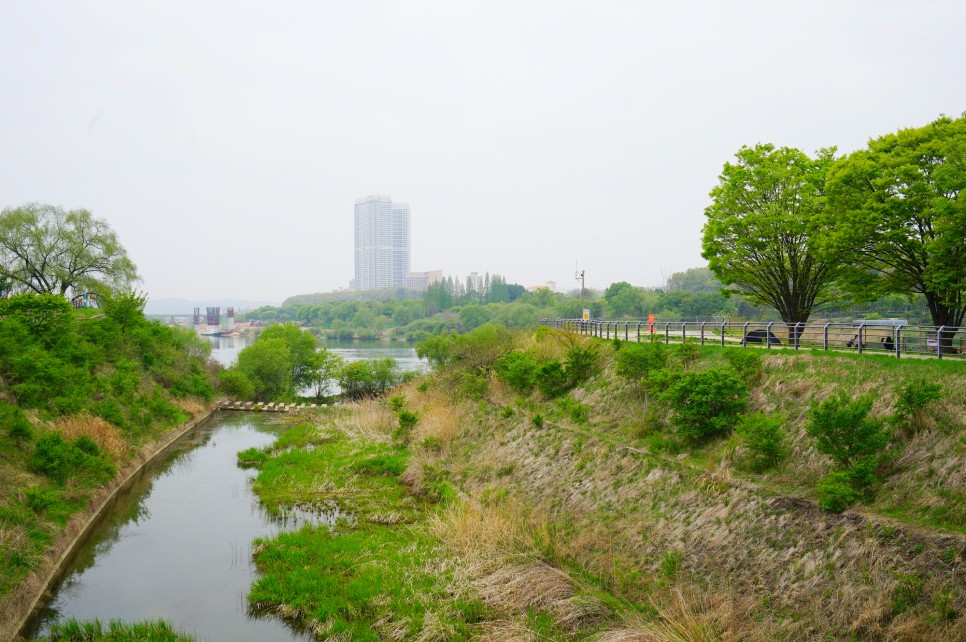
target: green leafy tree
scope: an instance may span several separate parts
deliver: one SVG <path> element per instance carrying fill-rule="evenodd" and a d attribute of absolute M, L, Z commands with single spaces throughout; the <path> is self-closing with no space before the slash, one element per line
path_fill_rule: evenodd
<path fill-rule="evenodd" d="M 668 292 L 718 293 L 722 288 L 722 283 L 715 277 L 713 272 L 708 267 L 695 267 L 682 272 L 673 273 L 668 279 L 664 289 Z"/>
<path fill-rule="evenodd" d="M 65 295 L 70 291 L 89 291 L 99 283 L 115 289 L 126 289 L 138 278 L 136 268 L 107 222 L 94 217 L 89 211 L 82 209 L 66 211 L 59 207 L 41 204 L 29 204 L 16 208 L 9 208 L 0 212 L 0 276 L 13 283 L 17 290 Z"/>
<path fill-rule="evenodd" d="M 833 161 L 834 149 L 820 150 L 815 160 L 796 149 L 760 144 L 752 148 L 744 147 L 736 154 L 737 162 L 725 164 L 717 186 L 711 192 L 712 204 L 704 210 L 707 220 L 703 230 L 703 256 L 716 276 L 751 301 L 774 308 L 788 325 L 807 321 L 815 307 L 835 296 L 833 285 L 839 274 L 840 254 L 820 251 L 818 233 L 825 202 L 824 187 L 826 172 Z"/>
<path fill-rule="evenodd" d="M 343 365 L 343 358 L 323 346 L 310 357 L 308 364 L 308 381 L 319 401 L 330 394 L 333 383 L 337 381 Z"/>
<path fill-rule="evenodd" d="M 255 397 L 260 400 L 274 399 L 283 396 L 292 394 L 292 362 L 286 342 L 280 338 L 259 339 L 239 353 L 236 368 L 246 376 L 253 386 Z"/>
<path fill-rule="evenodd" d="M 7 318 L 19 322 L 35 336 L 49 345 L 60 336 L 69 332 L 74 323 L 74 317 L 73 310 L 69 302 L 61 296 L 48 294 L 23 293 L 0 301 L 0 318 Z"/>
<path fill-rule="evenodd" d="M 852 267 L 847 274 L 854 294 L 868 301 L 884 293 L 920 293 L 924 295 L 934 326 L 961 326 L 966 312 L 966 145 L 966 119 L 965 115 L 959 119 L 941 118 L 923 127 L 906 129 L 870 141 L 868 149 L 856 151 L 835 164 L 828 173 L 829 209 L 826 242 L 832 252 L 847 251 L 852 258 Z M 940 338 L 944 350 L 952 352 L 952 332 Z"/>
<path fill-rule="evenodd" d="M 748 402 L 749 394 L 746 384 L 730 367 L 716 367 L 702 371 L 690 371 L 673 377 L 669 386 L 659 394 L 673 409 L 672 421 L 681 435 L 692 441 L 723 433 L 734 427 Z"/>
<path fill-rule="evenodd" d="M 255 343 L 263 341 L 282 340 L 287 348 L 291 367 L 290 379 L 292 386 L 296 389 L 302 389 L 312 384 L 311 370 L 317 343 L 317 339 L 310 333 L 293 324 L 276 324 L 265 329 L 258 336 Z"/>
<path fill-rule="evenodd" d="M 103 289 L 97 296 L 99 304 L 107 317 L 115 321 L 122 329 L 127 330 L 145 321 L 143 311 L 148 298 L 144 292 L 124 291 L 113 292 Z"/>
<path fill-rule="evenodd" d="M 886 422 L 867 416 L 874 402 L 874 397 L 866 396 L 854 400 L 844 393 L 840 393 L 813 406 L 808 413 L 807 433 L 816 439 L 817 449 L 833 458 L 842 468 L 848 469 L 864 459 L 879 457 L 890 441 L 891 435 Z"/>
<path fill-rule="evenodd" d="M 607 304 L 609 314 L 615 317 L 639 317 L 643 316 L 641 291 L 625 281 L 622 281 L 611 284 L 604 293 L 604 298 Z"/>

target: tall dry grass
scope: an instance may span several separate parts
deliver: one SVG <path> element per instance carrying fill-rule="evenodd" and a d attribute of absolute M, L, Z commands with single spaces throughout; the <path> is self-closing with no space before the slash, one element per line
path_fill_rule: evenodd
<path fill-rule="evenodd" d="M 462 421 L 462 414 L 459 408 L 450 403 L 447 395 L 436 389 L 431 389 L 422 394 L 413 397 L 410 403 L 412 410 L 418 414 L 419 419 L 413 432 L 413 437 L 417 440 L 422 440 L 430 437 L 440 440 L 443 444 L 448 444 L 459 435 Z"/>
<path fill-rule="evenodd" d="M 337 406 L 339 410 L 335 413 L 334 420 L 337 426 L 345 431 L 350 435 L 361 439 L 382 442 L 389 440 L 397 424 L 397 420 L 394 414 L 389 410 L 384 401 L 373 399 L 366 399 L 358 401 Z"/>
<path fill-rule="evenodd" d="M 113 461 L 117 462 L 121 460 L 129 447 L 121 436 L 119 430 L 104 419 L 85 413 L 75 415 L 61 418 L 51 424 L 51 428 L 61 434 L 65 439 L 72 440 L 82 436 L 86 436 L 95 442 L 101 450 L 109 455 Z"/>

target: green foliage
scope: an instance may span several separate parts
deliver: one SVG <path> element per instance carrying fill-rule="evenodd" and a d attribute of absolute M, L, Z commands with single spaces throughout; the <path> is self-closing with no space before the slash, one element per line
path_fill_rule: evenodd
<path fill-rule="evenodd" d="M 417 343 L 416 348 L 417 355 L 421 358 L 426 358 L 433 370 L 438 370 L 444 367 L 449 363 L 453 356 L 453 346 L 454 342 L 452 337 L 448 335 L 437 335 L 430 336 Z"/>
<path fill-rule="evenodd" d="M 418 414 L 413 412 L 405 410 L 399 413 L 398 418 L 399 426 L 400 430 L 408 432 L 412 430 L 416 425 L 418 421 Z"/>
<path fill-rule="evenodd" d="M 344 365 L 339 377 L 339 383 L 344 395 L 348 398 L 355 399 L 374 396 L 384 393 L 396 385 L 399 380 L 399 374 L 397 362 L 391 358 L 381 358 L 383 359 L 363 360 L 348 363 Z"/>
<path fill-rule="evenodd" d="M 727 349 L 723 351 L 723 355 L 728 364 L 747 382 L 750 384 L 756 383 L 761 378 L 762 370 L 762 352 L 750 350 Z"/>
<path fill-rule="evenodd" d="M 749 460 L 750 468 L 755 471 L 763 471 L 777 464 L 788 455 L 786 435 L 783 429 L 783 418 L 777 415 L 766 415 L 762 413 L 754 413 L 741 417 L 734 430 L 742 439 L 749 452 Z"/>
<path fill-rule="evenodd" d="M 304 373 L 304 379 L 314 390 L 316 399 L 321 401 L 330 394 L 332 384 L 337 381 L 344 364 L 343 358 L 325 347 L 321 347 L 310 355 L 306 361 L 306 369 Z"/>
<path fill-rule="evenodd" d="M 685 370 L 696 363 L 700 356 L 700 349 L 696 340 L 691 337 L 673 348 L 675 357 Z"/>
<path fill-rule="evenodd" d="M 832 250 L 849 253 L 848 281 L 852 294 L 864 300 L 886 293 L 922 293 L 927 301 L 934 326 L 961 326 L 966 312 L 966 207 L 962 195 L 966 186 L 966 166 L 962 161 L 966 148 L 966 119 L 966 115 L 956 119 L 942 117 L 923 127 L 906 129 L 871 140 L 867 149 L 854 152 L 834 165 L 828 173 L 829 209 L 826 216 L 825 244 Z M 951 336 L 943 336 L 943 350 L 953 351 Z"/>
<path fill-rule="evenodd" d="M 16 295 L 0 301 L 0 318 L 7 318 L 20 322 L 34 337 L 46 346 L 54 345 L 62 334 L 70 332 L 75 321 L 72 306 L 63 296 L 51 294 L 27 294 Z"/>
<path fill-rule="evenodd" d="M 34 432 L 32 425 L 19 407 L 0 401 L 0 425 L 12 439 L 22 443 L 32 441 Z"/>
<path fill-rule="evenodd" d="M 571 387 L 580 385 L 599 372 L 599 352 L 593 344 L 578 344 L 567 348 L 565 359 L 565 365 Z"/>
<path fill-rule="evenodd" d="M 838 276 L 841 252 L 821 251 L 818 235 L 819 219 L 825 208 L 824 181 L 834 156 L 834 150 L 820 150 L 815 160 L 794 148 L 777 148 L 770 144 L 758 144 L 752 148 L 744 147 L 736 153 L 737 163 L 726 163 L 717 184 L 711 193 L 712 203 L 705 211 L 707 220 L 703 230 L 703 257 L 709 260 L 709 267 L 724 284 L 732 285 L 750 301 L 774 308 L 785 322 L 806 322 L 814 307 L 834 296 L 831 286 Z"/>
<path fill-rule="evenodd" d="M 536 383 L 539 390 L 546 398 L 553 399 L 567 392 L 572 386 L 569 374 L 565 371 L 563 363 L 557 360 L 551 360 L 540 365 L 537 371 Z"/>
<path fill-rule="evenodd" d="M 113 464 L 100 451 L 96 444 L 87 437 L 80 437 L 71 442 L 66 441 L 59 433 L 51 432 L 38 437 L 35 448 L 29 460 L 30 469 L 44 475 L 61 484 L 65 483 L 69 477 L 75 476 L 96 484 L 102 484 L 113 478 L 115 471 Z"/>
<path fill-rule="evenodd" d="M 575 400 L 569 397 L 561 397 L 556 402 L 557 407 L 572 420 L 577 423 L 586 423 L 590 415 L 590 407 Z"/>
<path fill-rule="evenodd" d="M 527 394 L 532 390 L 536 383 L 539 364 L 531 352 L 520 352 L 514 351 L 502 356 L 496 363 L 495 370 L 498 377 L 509 385 L 517 394 Z"/>
<path fill-rule="evenodd" d="M 240 370 L 236 368 L 230 368 L 222 371 L 218 374 L 219 383 L 221 391 L 226 395 L 234 399 L 241 401 L 248 401 L 253 398 L 255 391 L 254 383 Z"/>
<path fill-rule="evenodd" d="M 240 351 L 235 368 L 245 376 L 253 385 L 255 398 L 259 400 L 272 400 L 293 392 L 291 356 L 286 342 L 280 338 L 268 338 L 259 340 Z"/>
<path fill-rule="evenodd" d="M 917 378 L 897 387 L 897 399 L 894 418 L 897 423 L 907 425 L 916 430 L 923 429 L 925 422 L 928 408 L 942 398 L 942 385 L 929 381 L 924 378 Z"/>
<path fill-rule="evenodd" d="M 477 328 L 473 332 L 453 338 L 452 359 L 463 367 L 469 369 L 476 368 L 489 371 L 501 357 L 513 349 L 517 336 L 513 331 L 501 326 L 488 324 Z"/>
<path fill-rule="evenodd" d="M 408 454 L 404 451 L 396 451 L 372 456 L 353 464 L 353 470 L 371 475 L 397 477 L 406 470 L 408 462 Z"/>
<path fill-rule="evenodd" d="M 406 406 L 406 398 L 402 395 L 393 395 L 389 400 L 389 409 L 394 412 L 399 412 L 403 410 Z"/>
<path fill-rule="evenodd" d="M 257 448 L 251 448 L 241 451 L 237 455 L 237 465 L 242 468 L 258 468 L 268 460 L 269 455 L 264 450 Z"/>
<path fill-rule="evenodd" d="M 540 414 L 536 414 L 531 418 L 532 424 L 538 428 L 542 428 L 545 423 L 544 417 Z"/>
<path fill-rule="evenodd" d="M 638 382 L 644 381 L 651 371 L 663 369 L 667 366 L 668 354 L 666 346 L 662 343 L 653 341 L 644 343 L 626 343 L 620 352 L 616 354 L 617 374 L 631 381 Z"/>
<path fill-rule="evenodd" d="M 66 211 L 59 207 L 43 204 L 28 204 L 20 207 L 4 209 L 0 214 L 0 277 L 12 283 L 21 292 L 49 293 L 63 296 L 72 290 L 76 293 L 90 291 L 99 285 L 122 290 L 138 279 L 135 266 L 105 220 L 94 218 L 89 211 L 82 209 Z"/>
<path fill-rule="evenodd" d="M 288 323 L 283 323 L 270 326 L 261 332 L 253 345 L 263 342 L 281 341 L 286 347 L 291 370 L 288 378 L 291 388 L 287 391 L 291 394 L 314 383 L 313 373 L 318 364 L 316 353 L 317 340 L 310 332 L 306 332 L 296 325 Z"/>
<path fill-rule="evenodd" d="M 874 402 L 874 397 L 866 396 L 853 400 L 844 391 L 813 405 L 809 411 L 806 432 L 815 439 L 818 450 L 832 457 L 841 468 L 846 469 L 865 458 L 881 456 L 891 439 L 891 435 L 885 422 L 867 416 Z"/>
<path fill-rule="evenodd" d="M 861 494 L 853 485 L 851 475 L 846 471 L 835 471 L 826 475 L 819 480 L 817 486 L 817 493 L 819 506 L 826 510 L 834 512 L 841 512 L 857 501 Z"/>
<path fill-rule="evenodd" d="M 468 399 L 479 400 L 484 398 L 488 389 L 488 380 L 487 375 L 483 372 L 471 370 L 457 372 L 456 379 L 458 395 Z"/>
<path fill-rule="evenodd" d="M 687 372 L 673 378 L 659 394 L 660 399 L 670 404 L 672 411 L 672 422 L 682 436 L 691 441 L 696 441 L 728 431 L 737 423 L 739 413 L 745 409 L 749 395 L 745 382 L 729 367 L 717 367 L 706 370 Z"/>
<path fill-rule="evenodd" d="M 38 487 L 30 487 L 25 492 L 25 502 L 28 508 L 37 513 L 41 513 L 60 502 L 60 494 L 53 489 Z"/>
<path fill-rule="evenodd" d="M 128 291 L 111 292 L 103 288 L 98 294 L 98 301 L 106 316 L 115 322 L 124 330 L 128 329 L 145 322 L 143 310 L 148 298 L 145 293 L 132 290 Z"/>
<path fill-rule="evenodd" d="M 178 633 L 163 621 L 150 622 L 125 623 L 118 621 L 111 621 L 107 627 L 97 620 L 82 622 L 72 619 L 52 624 L 47 637 L 42 642 L 195 642 L 194 637 Z"/>

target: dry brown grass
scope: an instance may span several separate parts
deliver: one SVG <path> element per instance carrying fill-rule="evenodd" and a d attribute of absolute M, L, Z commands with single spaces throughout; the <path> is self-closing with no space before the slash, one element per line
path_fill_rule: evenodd
<path fill-rule="evenodd" d="M 84 413 L 58 419 L 50 427 L 60 433 L 65 439 L 72 440 L 82 436 L 86 436 L 95 442 L 101 450 L 109 454 L 115 462 L 120 461 L 129 448 L 117 428 L 103 419 Z"/>
<path fill-rule="evenodd" d="M 382 400 L 367 399 L 338 406 L 339 410 L 335 415 L 334 419 L 337 426 L 345 431 L 350 435 L 358 438 L 381 442 L 387 441 L 390 437 L 396 426 L 397 419 Z"/>
<path fill-rule="evenodd" d="M 725 614 L 718 610 L 707 609 L 701 600 L 692 595 L 686 595 L 682 589 L 674 588 L 665 602 L 651 601 L 658 616 L 648 621 L 628 622 L 626 626 L 619 629 L 607 631 L 593 638 L 594 642 L 722 642 L 732 637 L 724 635 L 726 628 L 722 622 Z"/>
<path fill-rule="evenodd" d="M 188 398 L 186 399 L 173 399 L 172 402 L 177 408 L 183 412 L 193 416 L 202 413 L 208 408 L 203 402 L 197 399 Z"/>
<path fill-rule="evenodd" d="M 460 410 L 448 401 L 448 396 L 437 389 L 431 389 L 425 393 L 410 397 L 412 410 L 420 416 L 412 436 L 418 441 L 430 437 L 438 439 L 446 445 L 459 435 L 461 427 L 462 419 Z"/>

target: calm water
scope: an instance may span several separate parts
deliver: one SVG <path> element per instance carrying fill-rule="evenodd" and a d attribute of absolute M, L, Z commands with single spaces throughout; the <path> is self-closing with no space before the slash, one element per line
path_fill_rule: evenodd
<path fill-rule="evenodd" d="M 293 631 L 276 619 L 252 619 L 248 616 L 246 596 L 255 573 L 250 554 L 252 540 L 299 526 L 293 523 L 281 524 L 264 513 L 250 489 L 250 478 L 256 473 L 237 468 L 235 455 L 244 449 L 269 445 L 275 438 L 268 426 L 271 415 L 221 412 L 179 443 L 175 451 L 143 472 L 140 478 L 112 508 L 92 538 L 84 545 L 30 634 L 45 633 L 50 623 L 61 618 L 142 620 L 163 619 L 200 640 L 221 641 L 285 641 L 310 639 Z"/>
<path fill-rule="evenodd" d="M 275 440 L 269 414 L 220 412 L 177 445 L 170 453 L 147 468 L 106 514 L 103 521 L 70 564 L 50 601 L 27 632 L 29 636 L 45 635 L 51 623 L 66 618 L 132 621 L 162 619 L 202 641 L 286 641 L 310 639 L 272 618 L 254 619 L 248 616 L 246 595 L 256 573 L 249 554 L 253 539 L 300 526 L 299 520 L 329 521 L 339 515 L 298 515 L 283 523 L 266 515 L 249 488 L 255 472 L 237 468 L 237 453 L 248 448 L 267 446 Z M 329 343 L 325 345 L 348 361 L 391 356 L 403 370 L 427 369 L 410 345 L 377 343 Z M 246 337 L 211 337 L 214 359 L 229 366 L 250 340 Z"/>

